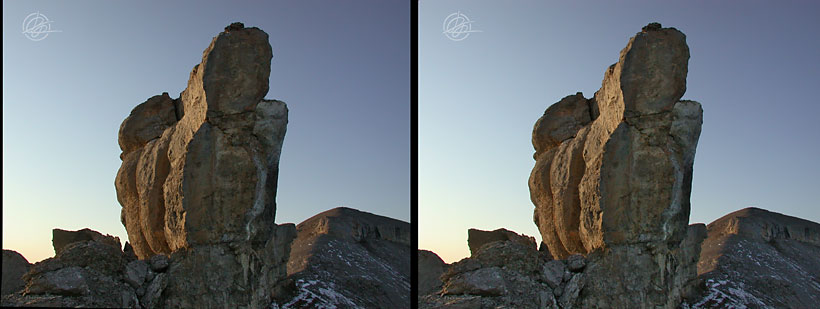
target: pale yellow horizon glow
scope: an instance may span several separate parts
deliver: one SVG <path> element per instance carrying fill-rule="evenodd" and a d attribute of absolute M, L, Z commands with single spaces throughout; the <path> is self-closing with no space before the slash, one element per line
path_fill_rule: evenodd
<path fill-rule="evenodd" d="M 113 198 L 91 193 L 80 193 L 72 190 L 56 188 L 46 193 L 30 189 L 38 187 L 22 183 L 4 182 L 4 192 L 2 208 L 3 217 L 2 222 L 2 246 L 4 250 L 13 250 L 23 255 L 29 263 L 35 263 L 54 256 L 52 241 L 52 230 L 56 228 L 73 231 L 87 228 L 119 238 L 121 248 L 128 239 L 126 232 L 120 221 L 120 207 Z M 13 190 L 15 194 L 7 194 Z M 113 191 L 113 180 L 111 186 Z"/>

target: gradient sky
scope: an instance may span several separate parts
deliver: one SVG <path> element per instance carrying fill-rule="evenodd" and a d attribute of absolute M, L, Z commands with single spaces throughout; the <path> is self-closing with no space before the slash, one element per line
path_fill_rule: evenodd
<path fill-rule="evenodd" d="M 442 1 L 420 0 L 419 17 L 419 247 L 437 252 L 447 263 L 468 256 L 467 228 L 494 229 L 502 227 L 541 238 L 533 221 L 527 181 L 534 163 L 530 135 L 534 124 L 547 107 L 563 97 L 581 91 L 588 98 L 600 87 L 606 68 L 617 61 L 619 52 L 642 26 L 656 21 L 686 33 L 690 51 L 687 98 L 701 102 L 704 110 L 704 122 L 695 160 L 690 223 L 710 222 L 733 211 L 752 206 L 820 222 L 820 210 L 816 192 L 820 186 L 820 123 L 820 105 L 812 93 L 820 84 L 820 25 L 818 3 L 804 4 L 786 1 L 582 1 Z M 459 11 L 473 20 L 473 30 L 481 30 L 460 41 L 451 41 L 442 34 L 443 20 L 450 14 Z"/>
<path fill-rule="evenodd" d="M 203 50 L 222 29 L 235 20 L 268 32 L 273 50 L 269 98 L 284 100 L 290 109 L 288 129 L 281 156 L 276 223 L 300 222 L 324 210 L 344 206 L 409 221 L 410 141 L 410 4 L 402 0 L 345 1 L 3 1 L 3 248 L 20 251 L 31 263 L 52 256 L 51 229 L 58 228 L 74 230 L 87 227 L 120 237 L 122 244 L 128 238 L 120 221 L 120 210 L 113 182 L 120 164 L 117 136 L 120 123 L 136 105 L 164 91 L 176 98 L 186 86 L 191 68 L 200 62 Z M 61 30 L 36 43 L 21 34 L 24 17 L 38 10 L 52 21 L 52 30 Z"/>

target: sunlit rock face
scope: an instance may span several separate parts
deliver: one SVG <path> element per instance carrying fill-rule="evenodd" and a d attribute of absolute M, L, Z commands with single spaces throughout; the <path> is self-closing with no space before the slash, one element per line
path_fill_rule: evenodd
<path fill-rule="evenodd" d="M 676 306 L 686 285 L 695 275 L 700 243 L 705 235 L 703 226 L 688 226 L 693 161 L 702 123 L 702 110 L 699 103 L 681 99 L 685 91 L 689 51 L 684 34 L 673 28 L 663 28 L 658 24 L 650 24 L 630 39 L 616 63 L 606 71 L 601 88 L 589 100 L 580 93 L 568 96 L 549 107 L 534 126 L 532 138 L 536 162 L 529 179 L 531 199 L 535 206 L 534 220 L 550 253 L 556 258 L 563 259 L 575 253 L 589 254 L 590 264 L 585 273 L 586 278 L 609 278 L 609 280 L 590 280 L 579 298 L 581 305 L 594 307 L 623 306 Z"/>
<path fill-rule="evenodd" d="M 236 22 L 214 38 L 203 54 L 201 63 L 193 67 L 187 87 L 178 99 L 171 99 L 167 93 L 153 97 L 136 107 L 121 125 L 119 135 L 123 162 L 115 181 L 119 203 L 123 206 L 121 217 L 136 255 L 142 260 L 161 253 L 172 256 L 165 297 L 160 304 L 173 307 L 262 306 L 269 301 L 270 286 L 284 276 L 289 243 L 295 235 L 294 225 L 278 226 L 274 224 L 279 157 L 286 130 L 288 110 L 284 102 L 264 99 L 268 91 L 272 50 L 265 32 L 257 28 L 247 28 Z"/>

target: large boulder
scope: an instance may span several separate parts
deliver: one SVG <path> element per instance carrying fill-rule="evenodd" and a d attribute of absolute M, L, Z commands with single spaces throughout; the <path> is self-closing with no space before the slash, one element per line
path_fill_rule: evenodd
<path fill-rule="evenodd" d="M 268 91 L 272 53 L 267 34 L 258 28 L 246 28 L 240 23 L 234 23 L 214 38 L 203 54 L 201 63 L 193 67 L 187 87 L 178 99 L 171 99 L 166 93 L 151 98 L 136 107 L 121 125 L 119 137 L 123 161 L 115 181 L 118 199 L 122 206 L 121 221 L 126 228 L 133 251 L 140 260 L 157 255 L 170 255 L 167 277 L 159 287 L 170 291 L 151 301 L 162 306 L 183 307 L 245 306 L 262 307 L 269 304 L 271 286 L 284 276 L 291 228 L 274 225 L 279 158 L 287 124 L 287 108 L 284 102 L 264 99 Z"/>
<path fill-rule="evenodd" d="M 17 292 L 21 290 L 25 287 L 25 283 L 22 279 L 23 275 L 29 271 L 31 265 L 19 252 L 4 249 L 2 259 L 2 291 L 1 295 L 4 295 Z"/>
<path fill-rule="evenodd" d="M 592 254 L 585 277 L 591 279 L 584 286 L 586 298 L 581 302 L 584 306 L 638 307 L 647 305 L 673 307 L 680 303 L 681 295 L 693 277 L 692 270 L 702 236 L 698 226 L 688 227 L 693 162 L 702 122 L 702 110 L 699 102 L 680 100 L 685 91 L 689 51 L 684 34 L 673 28 L 664 28 L 654 22 L 631 38 L 620 54 L 619 60 L 606 71 L 602 85 L 593 98 L 587 99 L 580 93 L 568 96 L 548 108 L 534 126 L 532 139 L 536 162 L 529 179 L 531 198 L 535 205 L 534 220 L 550 253 L 557 259 L 565 259 L 574 254 Z M 615 278 L 620 280 L 595 280 L 597 275 Z"/>
<path fill-rule="evenodd" d="M 483 268 L 457 275 L 449 279 L 443 289 L 443 294 L 465 294 L 489 296 L 500 296 L 506 294 L 508 290 L 504 280 L 502 270 L 497 266 L 487 268 Z"/>
<path fill-rule="evenodd" d="M 419 295 L 423 295 L 438 291 L 439 291 L 442 286 L 442 281 L 439 279 L 446 269 L 447 265 L 438 255 L 431 251 L 423 250 L 417 250 L 417 267 L 418 275 L 417 286 Z"/>

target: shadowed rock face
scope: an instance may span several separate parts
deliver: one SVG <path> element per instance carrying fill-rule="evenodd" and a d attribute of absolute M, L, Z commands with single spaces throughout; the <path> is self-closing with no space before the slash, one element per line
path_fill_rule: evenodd
<path fill-rule="evenodd" d="M 417 250 L 418 278 L 417 284 L 419 296 L 439 291 L 443 284 L 439 278 L 444 272 L 448 266 L 438 255 L 431 251 L 423 250 Z"/>
<path fill-rule="evenodd" d="M 123 206 L 121 220 L 126 228 L 134 253 L 142 260 L 158 254 L 172 255 L 165 297 L 159 304 L 166 306 L 267 306 L 271 285 L 285 275 L 284 261 L 294 232 L 292 225 L 280 227 L 274 224 L 279 159 L 287 123 L 287 108 L 284 102 L 264 99 L 268 89 L 272 53 L 267 34 L 256 28 L 247 28 L 235 22 L 214 38 L 203 54 L 201 63 L 193 67 L 187 87 L 178 99 L 171 99 L 167 93 L 153 97 L 136 107 L 121 125 L 119 135 L 123 162 L 115 182 L 119 202 Z"/>
<path fill-rule="evenodd" d="M 703 242 L 700 258 L 697 266 L 699 289 L 692 295 L 687 298 L 687 305 L 698 308 L 710 307 L 731 308 L 813 308 L 820 302 L 820 224 L 813 222 L 756 208 L 747 208 L 726 215 L 708 225 L 708 238 Z"/>
<path fill-rule="evenodd" d="M 22 278 L 24 274 L 28 272 L 31 266 L 31 265 L 19 252 L 3 249 L 2 266 L 2 292 L 0 295 L 4 295 L 14 293 L 20 291 L 25 287 L 25 283 Z"/>

